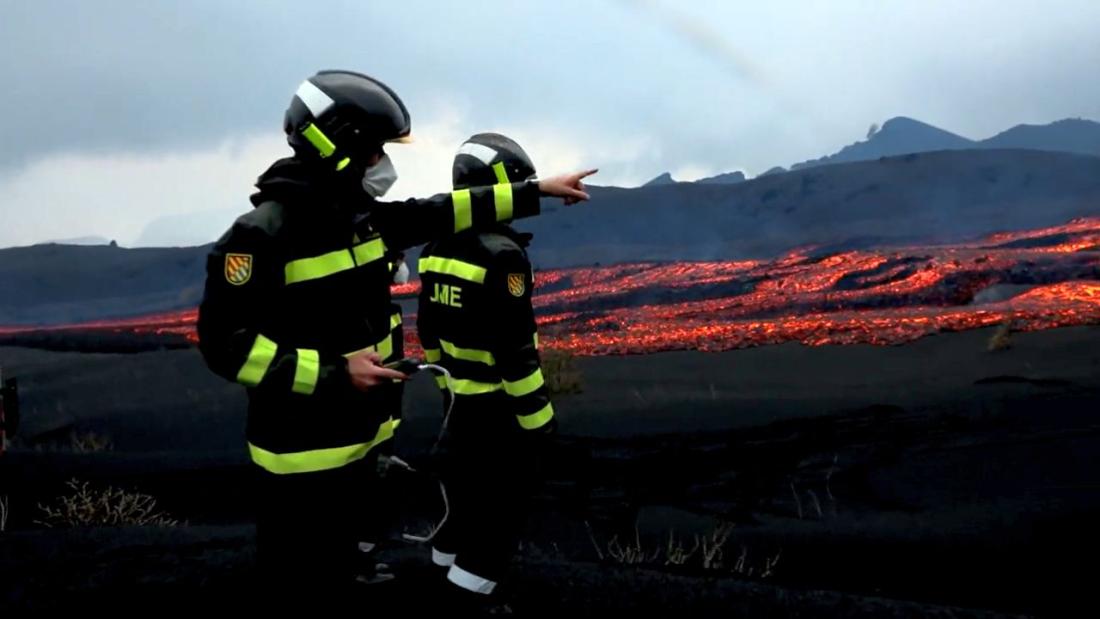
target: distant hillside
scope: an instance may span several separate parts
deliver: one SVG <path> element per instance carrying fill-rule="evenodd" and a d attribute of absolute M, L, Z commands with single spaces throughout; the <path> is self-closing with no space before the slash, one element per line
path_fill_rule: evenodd
<path fill-rule="evenodd" d="M 695 181 L 688 181 L 700 184 L 733 184 L 743 182 L 747 179 L 742 171 L 735 171 L 733 172 L 723 173 L 713 176 L 699 179 Z M 672 177 L 671 173 L 665 172 L 644 183 L 641 187 L 651 187 L 673 185 L 681 182 Z"/>
<path fill-rule="evenodd" d="M 205 270 L 205 256 L 209 247 L 127 249 L 107 246 L 80 246 L 47 244 L 18 248 L 0 249 L 0 288 L 6 292 L 0 296 L 0 324 L 49 324 L 97 319 L 107 317 L 124 317 L 195 306 L 201 297 L 201 285 Z"/>
<path fill-rule="evenodd" d="M 1100 123 L 1082 119 L 1066 119 L 1046 125 L 1019 125 L 980 143 L 984 148 L 1018 148 L 1068 152 L 1100 156 Z"/>
<path fill-rule="evenodd" d="M 661 174 L 642 185 L 644 187 L 650 187 L 668 185 L 672 185 L 679 182 L 673 179 L 669 171 Z"/>
<path fill-rule="evenodd" d="M 808 244 L 833 248 L 963 239 L 995 231 L 1055 225 L 1076 217 L 1100 214 L 1100 158 L 1062 153 L 1015 150 L 968 150 L 926 153 L 774 174 L 731 185 L 708 185 L 692 183 L 634 188 L 592 188 L 593 203 L 571 208 L 547 201 L 544 215 L 517 223 L 517 227 L 537 235 L 530 251 L 538 266 L 550 267 L 651 259 L 663 260 L 766 257 Z"/>
<path fill-rule="evenodd" d="M 49 244 L 50 243 L 64 245 L 80 245 L 84 246 L 91 245 L 107 245 L 111 242 L 104 237 L 98 236 L 84 236 L 75 238 L 50 240 L 45 243 Z"/>
<path fill-rule="evenodd" d="M 701 184 L 731 184 L 743 182 L 747 179 L 742 171 L 736 171 L 700 179 L 694 182 Z"/>
<path fill-rule="evenodd" d="M 1081 119 L 1067 119 L 1044 125 L 1019 125 L 985 140 L 972 140 L 910 118 L 896 117 L 885 122 L 881 128 L 866 139 L 852 144 L 831 155 L 793 165 L 791 170 L 841 163 L 874 160 L 879 158 L 914 153 L 948 150 L 973 149 L 1028 149 L 1082 154 L 1100 156 L 1100 123 Z"/>
<path fill-rule="evenodd" d="M 837 153 L 822 158 L 793 165 L 792 170 L 807 168 L 821 165 L 870 160 L 910 153 L 973 148 L 975 143 L 970 140 L 919 121 L 904 117 L 898 117 L 889 120 L 867 140 L 847 146 Z"/>
<path fill-rule="evenodd" d="M 545 200 L 543 216 L 518 222 L 516 228 L 536 233 L 530 252 L 536 268 L 636 261 L 767 258 L 799 246 L 816 245 L 823 251 L 877 245 L 959 240 L 998 231 L 1057 225 L 1076 217 L 1100 214 L 1100 157 L 1028 150 L 961 150 L 918 154 L 773 174 L 734 184 L 677 183 L 628 189 L 592 186 L 593 202 L 565 208 L 556 200 Z M 0 250 L 0 324 L 43 324 L 135 315 L 194 306 L 200 300 L 207 247 L 140 249 L 46 245 Z M 416 252 L 411 252 L 410 265 L 415 269 Z"/>

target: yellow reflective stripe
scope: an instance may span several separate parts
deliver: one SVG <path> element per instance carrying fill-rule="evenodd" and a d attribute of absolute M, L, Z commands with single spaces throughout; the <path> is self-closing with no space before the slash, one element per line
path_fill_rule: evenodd
<path fill-rule="evenodd" d="M 315 390 L 319 374 L 319 354 L 317 350 L 307 349 L 297 349 L 297 361 L 292 390 L 296 393 L 307 395 L 311 395 Z"/>
<path fill-rule="evenodd" d="M 553 418 L 554 414 L 552 404 L 548 403 L 547 405 L 535 413 L 527 415 L 517 415 L 517 419 L 521 427 L 526 430 L 534 430 L 543 426 Z"/>
<path fill-rule="evenodd" d="M 401 326 L 402 326 L 402 317 L 400 313 L 395 313 L 391 316 L 390 327 L 391 331 Z"/>
<path fill-rule="evenodd" d="M 438 362 L 441 357 L 441 351 L 438 349 L 424 348 L 425 358 L 427 362 L 433 363 Z"/>
<path fill-rule="evenodd" d="M 447 384 L 446 377 L 440 375 L 435 377 L 436 383 L 441 390 L 447 389 Z"/>
<path fill-rule="evenodd" d="M 289 453 L 274 453 L 249 443 L 249 451 L 254 462 L 271 473 L 280 474 L 306 473 L 339 468 L 363 458 L 376 446 L 392 438 L 401 421 L 390 418 L 381 424 L 374 438 L 369 442 L 340 447 Z"/>
<path fill-rule="evenodd" d="M 297 259 L 289 262 L 285 265 L 285 284 L 292 284 L 321 278 L 371 263 L 384 257 L 386 247 L 381 238 L 376 238 L 354 246 L 351 250 L 343 249 L 337 250 L 313 257 Z"/>
<path fill-rule="evenodd" d="M 345 168 L 351 163 L 351 159 L 346 157 L 338 163 L 336 167 L 337 171 L 341 171 Z"/>
<path fill-rule="evenodd" d="M 511 184 L 509 179 L 503 162 L 498 162 L 493 164 L 492 168 L 496 176 L 497 182 L 503 184 Z"/>
<path fill-rule="evenodd" d="M 496 218 L 498 222 L 511 220 L 513 216 L 513 197 L 511 184 L 498 184 L 493 186 L 494 194 L 494 201 L 496 212 Z"/>
<path fill-rule="evenodd" d="M 539 336 L 537 332 L 533 334 L 533 342 L 536 349 L 540 348 L 539 347 Z"/>
<path fill-rule="evenodd" d="M 472 227 L 472 204 L 471 193 L 469 189 L 452 191 L 452 198 L 454 214 L 454 232 L 460 232 Z"/>
<path fill-rule="evenodd" d="M 510 395 L 516 397 L 524 396 L 534 392 L 544 384 L 544 378 L 541 369 L 537 369 L 528 376 L 518 381 L 503 381 L 505 391 Z"/>
<path fill-rule="evenodd" d="M 487 269 L 459 260 L 432 256 L 427 258 L 421 258 L 418 263 L 419 273 L 432 272 L 452 276 L 477 283 L 484 283 Z"/>
<path fill-rule="evenodd" d="M 291 284 L 325 277 L 335 273 L 354 268 L 355 264 L 351 254 L 345 248 L 314 257 L 294 260 L 285 265 L 285 284 Z"/>
<path fill-rule="evenodd" d="M 376 345 L 376 349 L 380 357 L 384 360 L 388 360 L 393 354 L 393 340 L 392 335 L 388 335 L 383 341 Z"/>
<path fill-rule="evenodd" d="M 313 123 L 309 123 L 302 131 L 303 136 L 318 150 L 322 158 L 326 158 L 330 156 L 335 152 L 336 148 L 335 144 L 317 127 Z"/>
<path fill-rule="evenodd" d="M 455 394 L 466 395 L 477 395 L 499 391 L 503 388 L 501 383 L 487 383 L 475 381 L 467 379 L 456 379 L 452 381 L 451 388 Z"/>
<path fill-rule="evenodd" d="M 361 266 L 383 258 L 385 253 L 386 248 L 384 243 L 380 237 L 375 239 L 362 243 L 353 247 L 352 252 L 356 266 Z"/>
<path fill-rule="evenodd" d="M 345 358 L 350 357 L 363 352 L 377 352 L 384 360 L 393 354 L 393 343 L 392 334 L 385 337 L 382 341 L 377 344 L 372 345 L 353 351 L 342 354 Z"/>
<path fill-rule="evenodd" d="M 250 387 L 255 387 L 261 382 L 277 352 L 277 344 L 261 334 L 257 334 L 252 347 L 244 363 L 237 374 L 236 380 L 241 383 Z"/>
<path fill-rule="evenodd" d="M 461 348 L 448 341 L 440 339 L 439 342 L 443 351 L 455 359 L 478 362 L 486 364 L 491 366 L 495 365 L 495 359 L 491 352 L 479 349 Z"/>

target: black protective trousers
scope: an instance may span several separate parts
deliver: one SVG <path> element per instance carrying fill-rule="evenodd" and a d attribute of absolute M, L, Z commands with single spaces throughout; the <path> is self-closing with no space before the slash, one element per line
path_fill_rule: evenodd
<path fill-rule="evenodd" d="M 541 453 L 546 437 L 528 435 L 518 430 L 513 432 L 472 435 L 460 433 L 448 435 L 443 442 L 437 470 L 446 490 L 450 506 L 449 516 L 433 540 L 434 554 L 455 555 L 454 564 L 463 571 L 493 583 L 499 583 L 505 576 L 528 517 L 532 497 L 540 484 Z"/>
<path fill-rule="evenodd" d="M 357 547 L 371 510 L 385 509 L 370 492 L 377 484 L 376 455 L 372 453 L 362 459 L 340 468 L 317 472 L 280 475 L 255 467 L 256 572 L 258 587 L 271 594 L 272 603 L 284 610 L 299 603 L 315 608 L 319 599 L 331 604 L 346 599 L 356 588 L 355 579 L 362 567 L 362 554 Z"/>

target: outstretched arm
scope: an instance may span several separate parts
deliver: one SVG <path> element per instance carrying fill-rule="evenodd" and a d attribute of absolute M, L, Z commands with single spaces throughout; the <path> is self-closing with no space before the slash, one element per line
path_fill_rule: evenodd
<path fill-rule="evenodd" d="M 539 201 L 541 196 L 562 197 L 567 205 L 589 199 L 581 179 L 596 173 L 596 169 L 537 180 L 458 190 L 424 199 L 414 199 L 398 202 L 377 202 L 371 207 L 370 222 L 383 235 L 390 250 L 400 250 L 469 229 L 485 229 L 497 224 L 540 214 Z"/>

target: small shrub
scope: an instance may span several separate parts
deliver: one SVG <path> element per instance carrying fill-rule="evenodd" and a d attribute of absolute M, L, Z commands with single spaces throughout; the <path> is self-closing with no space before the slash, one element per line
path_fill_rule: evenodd
<path fill-rule="evenodd" d="M 110 451 L 114 449 L 113 441 L 108 435 L 91 431 L 79 431 L 71 424 L 39 434 L 33 438 L 21 439 L 16 442 L 20 447 L 30 449 L 42 453 L 97 453 Z"/>
<path fill-rule="evenodd" d="M 765 558 L 763 564 L 754 566 L 749 563 L 748 548 L 742 547 L 740 556 L 732 568 L 733 572 L 749 577 L 757 577 L 764 579 L 774 576 L 776 566 L 777 566 L 781 557 L 781 551 L 777 552 L 774 556 Z"/>
<path fill-rule="evenodd" d="M 690 549 L 677 537 L 675 531 L 670 531 L 665 545 L 655 544 L 652 549 L 647 549 L 636 526 L 633 539 L 626 543 L 621 542 L 618 536 L 614 536 L 606 544 L 598 542 L 589 523 L 585 522 L 589 537 L 600 561 L 608 561 L 623 565 L 657 565 L 662 563 L 667 566 L 694 568 L 710 572 L 728 572 L 755 578 L 773 577 L 782 552 L 770 557 L 765 556 L 762 560 L 750 560 L 748 548 L 742 546 L 736 559 L 730 563 L 723 560 L 734 525 L 728 522 L 720 522 L 707 534 L 693 536 L 693 543 Z"/>
<path fill-rule="evenodd" d="M 1010 349 L 1012 345 L 1011 335 L 1012 329 L 1011 321 L 1006 321 L 1000 325 L 991 337 L 986 348 L 990 352 L 996 352 Z"/>
<path fill-rule="evenodd" d="M 676 539 L 674 531 L 670 530 L 665 554 L 666 558 L 666 565 L 672 565 L 681 566 L 687 563 L 693 557 L 700 547 L 700 539 L 695 535 L 694 544 L 690 550 L 686 550 L 682 542 Z"/>
<path fill-rule="evenodd" d="M 84 482 L 73 479 L 66 484 L 72 492 L 68 495 L 59 497 L 53 506 L 38 505 L 43 517 L 35 522 L 47 527 L 126 526 L 148 526 L 169 527 L 181 525 L 179 521 L 156 509 L 156 501 L 152 496 L 135 492 L 129 492 L 112 487 L 97 489 Z"/>
<path fill-rule="evenodd" d="M 581 393 L 583 389 L 582 373 L 575 367 L 573 355 L 566 351 L 544 349 L 540 351 L 540 359 L 545 383 L 551 396 Z"/>
<path fill-rule="evenodd" d="M 618 536 L 614 536 L 608 544 L 608 555 L 616 562 L 622 564 L 641 564 L 654 562 L 660 554 L 661 550 L 658 546 L 652 553 L 647 552 L 644 548 L 642 544 L 639 531 L 635 527 L 635 538 L 633 542 L 629 542 L 625 545 L 619 542 Z"/>
<path fill-rule="evenodd" d="M 71 437 L 72 450 L 77 453 L 98 453 L 113 450 L 113 442 L 108 436 L 89 431 L 90 432 L 78 433 L 74 432 Z"/>
<path fill-rule="evenodd" d="M 703 553 L 703 568 L 708 570 L 713 569 L 717 569 L 722 566 L 723 550 L 734 527 L 732 523 L 724 522 L 718 525 L 708 534 L 701 538 Z"/>

